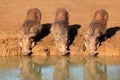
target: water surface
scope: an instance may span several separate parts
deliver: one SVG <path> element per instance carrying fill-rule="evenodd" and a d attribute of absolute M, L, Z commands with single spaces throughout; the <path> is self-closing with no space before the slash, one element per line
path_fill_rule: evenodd
<path fill-rule="evenodd" d="M 83 57 L 79 55 L 75 55 L 73 56 L 69 56 L 65 57 L 55 56 L 45 57 L 47 56 L 42 57 L 38 56 L 30 57 L 0 57 L 0 80 L 120 80 L 120 57 L 103 56 L 95 58 L 96 57 Z"/>

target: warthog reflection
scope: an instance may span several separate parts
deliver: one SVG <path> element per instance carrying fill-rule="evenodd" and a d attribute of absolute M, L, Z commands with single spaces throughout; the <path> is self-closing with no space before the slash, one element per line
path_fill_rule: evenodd
<path fill-rule="evenodd" d="M 103 69 L 100 68 L 100 64 L 95 57 L 91 57 L 87 58 L 86 62 L 87 61 L 85 65 L 85 80 L 107 80 L 107 75 L 106 72 L 107 74 L 106 67 L 107 66 L 103 66 Z"/>
<path fill-rule="evenodd" d="M 22 57 L 21 68 L 21 75 L 20 73 L 21 80 L 41 80 L 41 76 L 40 73 L 41 71 L 40 70 L 42 69 L 38 68 L 39 69 L 37 72 L 36 68 L 37 66 L 33 63 L 31 58 L 26 56 L 27 57 Z"/>
<path fill-rule="evenodd" d="M 59 59 L 55 67 L 54 74 L 54 80 L 69 80 L 69 61 L 67 57 L 61 57 L 60 60 Z"/>

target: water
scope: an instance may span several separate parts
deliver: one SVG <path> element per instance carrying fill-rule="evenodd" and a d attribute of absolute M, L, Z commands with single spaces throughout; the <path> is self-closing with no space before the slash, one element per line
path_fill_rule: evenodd
<path fill-rule="evenodd" d="M 45 57 L 47 56 L 42 57 L 38 56 L 30 57 L 0 57 L 0 80 L 120 80 L 120 57 L 100 56 L 102 57 L 93 58 L 95 57 L 80 57 L 80 55 L 76 55 L 72 56 L 66 57 L 55 56 Z"/>

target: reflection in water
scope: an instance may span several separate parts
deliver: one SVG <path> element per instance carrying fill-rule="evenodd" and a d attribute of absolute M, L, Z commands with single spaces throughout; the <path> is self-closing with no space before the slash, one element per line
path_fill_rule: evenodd
<path fill-rule="evenodd" d="M 20 62 L 21 59 L 17 57 L 0 57 L 0 80 L 20 80 L 18 76 L 20 72 L 19 66 Z"/>
<path fill-rule="evenodd" d="M 120 66 L 117 66 L 113 65 L 111 66 L 107 66 L 107 71 L 108 77 L 107 75 L 108 79 L 109 80 L 120 80 Z"/>
<path fill-rule="evenodd" d="M 54 70 L 54 80 L 69 80 L 69 62 L 68 58 L 64 56 L 65 57 L 62 57 L 58 60 Z"/>
<path fill-rule="evenodd" d="M 22 60 L 20 68 L 21 66 L 21 72 L 20 77 L 21 75 L 21 80 L 41 80 L 41 76 L 40 71 L 36 71 L 35 67 L 36 69 L 36 65 L 33 63 L 31 58 L 27 56 L 23 57 L 22 56 Z"/>
<path fill-rule="evenodd" d="M 87 59 L 85 65 L 85 80 L 107 80 L 106 70 L 106 66 L 100 64 L 95 57 L 90 57 L 88 58 Z M 101 69 L 101 66 L 103 66 L 103 69 Z"/>
<path fill-rule="evenodd" d="M 66 56 L 60 57 L 53 56 L 47 57 L 39 57 L 41 56 L 33 57 L 29 57 L 25 56 L 23 57 L 0 57 L 0 80 L 120 80 L 120 57 L 97 57 L 99 58 L 91 57 L 86 57 L 74 56 L 64 57 Z"/>

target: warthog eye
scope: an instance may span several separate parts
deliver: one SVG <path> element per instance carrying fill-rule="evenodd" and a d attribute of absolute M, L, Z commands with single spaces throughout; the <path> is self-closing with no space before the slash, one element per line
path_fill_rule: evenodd
<path fill-rule="evenodd" d="M 33 42 L 35 38 L 36 37 L 31 37 L 29 38 L 30 42 Z"/>

